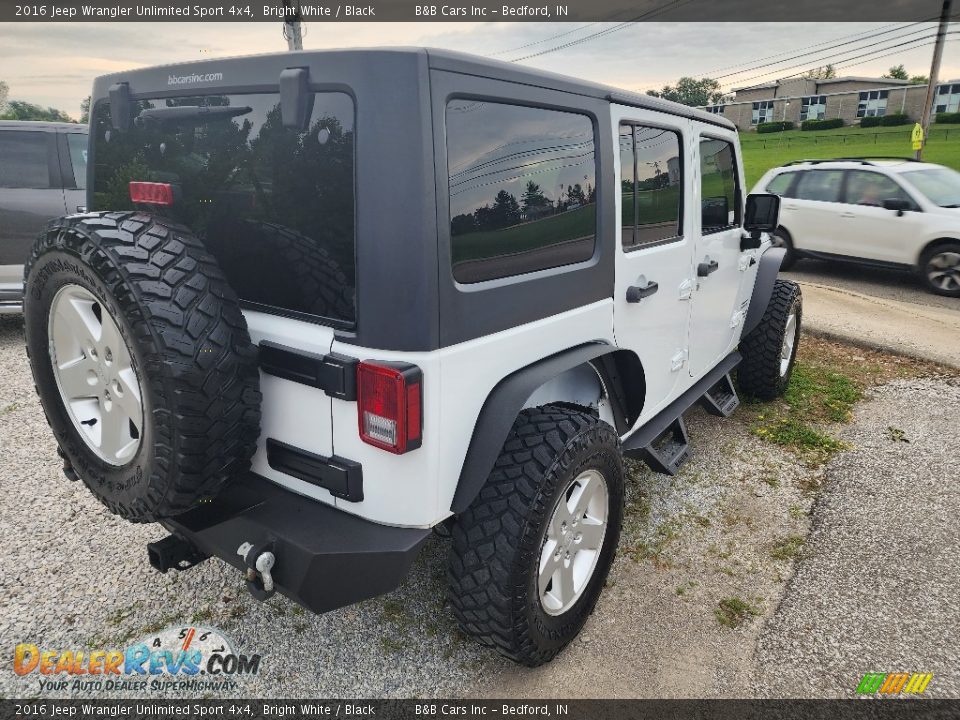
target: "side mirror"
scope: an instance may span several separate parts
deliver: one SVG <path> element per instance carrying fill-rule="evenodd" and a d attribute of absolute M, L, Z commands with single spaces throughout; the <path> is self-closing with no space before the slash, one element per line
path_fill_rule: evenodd
<path fill-rule="evenodd" d="M 913 208 L 912 204 L 906 200 L 895 198 L 888 198 L 883 201 L 883 208 L 889 210 L 896 211 L 898 216 L 902 216 L 904 212 Z"/>
<path fill-rule="evenodd" d="M 744 229 L 753 235 L 765 232 L 773 232 L 778 228 L 780 205 L 780 197 L 774 194 L 758 193 L 748 195 L 746 201 L 744 223 Z"/>

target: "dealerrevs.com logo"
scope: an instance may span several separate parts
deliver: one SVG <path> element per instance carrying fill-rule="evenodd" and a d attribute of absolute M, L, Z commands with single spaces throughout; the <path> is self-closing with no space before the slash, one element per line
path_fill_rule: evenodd
<path fill-rule="evenodd" d="M 223 81 L 223 73 L 211 73 L 203 74 L 191 73 L 193 74 L 179 76 L 173 75 L 168 75 L 168 86 L 175 85 L 185 85 L 210 82 Z"/>
<path fill-rule="evenodd" d="M 60 692 L 121 691 L 134 692 L 176 690 L 223 692 L 237 690 L 239 677 L 258 674 L 261 658 L 259 654 L 239 654 L 230 638 L 218 630 L 199 626 L 172 626 L 151 634 L 121 650 L 89 650 L 47 649 L 31 643 L 17 644 L 14 655 L 14 671 L 18 676 L 39 678 L 39 691 Z"/>

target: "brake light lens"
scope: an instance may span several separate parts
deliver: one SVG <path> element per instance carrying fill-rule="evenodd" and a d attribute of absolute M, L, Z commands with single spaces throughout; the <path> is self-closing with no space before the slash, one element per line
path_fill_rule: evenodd
<path fill-rule="evenodd" d="M 422 443 L 422 373 L 418 367 L 408 364 L 381 362 L 360 362 L 357 367 L 358 421 L 361 439 L 369 444 L 396 454 L 401 454 L 420 447 Z"/>
<path fill-rule="evenodd" d="M 134 181 L 129 183 L 129 192 L 131 201 L 135 203 L 147 204 L 165 206 L 169 206 L 173 205 L 174 196 L 172 185 L 167 183 L 159 183 Z"/>

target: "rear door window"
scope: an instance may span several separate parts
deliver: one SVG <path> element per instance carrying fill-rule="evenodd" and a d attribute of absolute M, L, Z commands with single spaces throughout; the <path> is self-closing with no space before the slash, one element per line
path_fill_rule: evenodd
<path fill-rule="evenodd" d="M 76 189 L 82 190 L 86 189 L 87 179 L 88 143 L 86 134 L 71 133 L 67 135 L 67 143 L 76 186 Z"/>
<path fill-rule="evenodd" d="M 843 182 L 843 170 L 810 170 L 804 171 L 796 186 L 795 195 L 796 199 L 826 202 L 840 202 L 840 195 Z"/>
<path fill-rule="evenodd" d="M 625 251 L 681 238 L 682 230 L 682 187 L 681 138 L 678 132 L 659 128 L 625 123 L 620 130 L 622 219 L 622 244 Z"/>
<path fill-rule="evenodd" d="M 355 319 L 354 105 L 350 95 L 338 92 L 315 93 L 312 113 L 305 131 L 283 127 L 278 93 L 239 94 L 139 100 L 132 129 L 119 131 L 111 127 L 109 102 L 98 103 L 94 117 L 94 209 L 111 210 L 132 208 L 128 187 L 131 180 L 172 184 L 175 200 L 168 213 L 197 233 L 214 255 L 240 299 L 255 307 L 328 320 L 337 325 L 352 325 Z"/>
<path fill-rule="evenodd" d="M 48 134 L 43 132 L 21 131 L 0 131 L 0 188 L 48 189 L 52 187 L 48 157 Z"/>
<path fill-rule="evenodd" d="M 596 155 L 593 123 L 588 116 L 575 113 L 485 101 L 455 99 L 447 104 L 446 119 L 452 272 L 459 283 L 473 283 L 543 270 L 589 260 L 594 254 L 597 222 L 596 201 Z"/>

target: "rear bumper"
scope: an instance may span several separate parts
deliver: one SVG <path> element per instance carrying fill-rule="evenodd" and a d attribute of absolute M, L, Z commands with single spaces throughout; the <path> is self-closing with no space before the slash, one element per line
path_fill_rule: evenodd
<path fill-rule="evenodd" d="M 313 612 L 322 613 L 391 591 L 402 582 L 430 530 L 389 527 L 371 522 L 294 493 L 258 475 L 248 473 L 229 484 L 214 501 L 161 523 L 172 533 L 188 540 L 204 554 L 218 557 L 241 570 L 247 569 L 237 550 L 244 543 L 258 545 L 272 543 L 276 561 L 271 574 L 280 592 Z"/>

